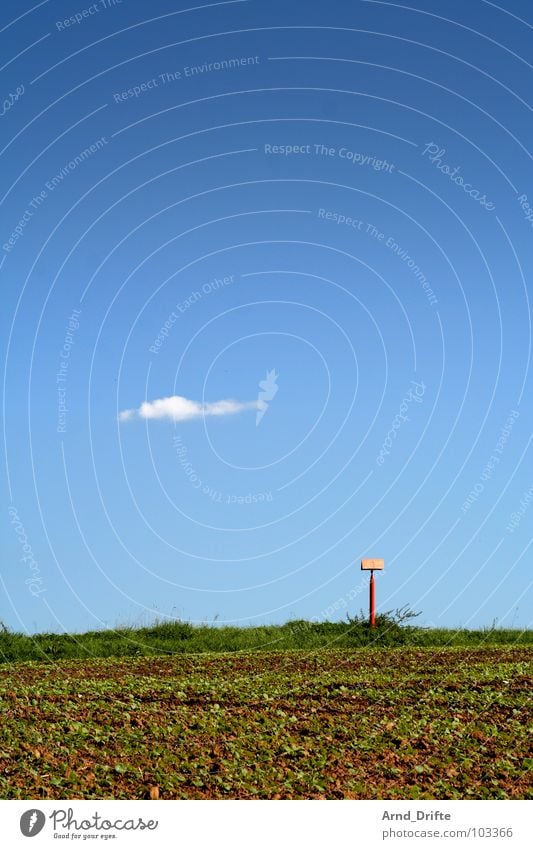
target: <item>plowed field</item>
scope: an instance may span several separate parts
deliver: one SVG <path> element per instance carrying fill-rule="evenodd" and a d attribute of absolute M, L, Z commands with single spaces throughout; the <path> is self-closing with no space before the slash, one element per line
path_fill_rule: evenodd
<path fill-rule="evenodd" d="M 236 654 L 18 664 L 0 667 L 0 796 L 4 798 L 92 799 L 189 798 L 379 798 L 383 799 L 532 798 L 533 756 L 531 749 L 531 649 L 489 647 L 480 649 L 400 649 Z"/>

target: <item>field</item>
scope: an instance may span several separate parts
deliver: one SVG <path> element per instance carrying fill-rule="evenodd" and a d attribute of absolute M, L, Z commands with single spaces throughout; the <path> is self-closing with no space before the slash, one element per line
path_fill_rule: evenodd
<path fill-rule="evenodd" d="M 205 654 L 6 663 L 0 666 L 0 798 L 94 799 L 309 798 L 532 799 L 533 755 L 531 748 L 531 649 L 526 646 L 489 646 L 463 648 L 413 646 Z"/>

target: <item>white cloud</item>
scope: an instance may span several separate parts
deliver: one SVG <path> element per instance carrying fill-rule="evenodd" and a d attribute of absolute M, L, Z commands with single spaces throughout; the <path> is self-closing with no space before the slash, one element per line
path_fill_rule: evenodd
<path fill-rule="evenodd" d="M 128 409 L 119 413 L 119 421 L 127 421 L 134 418 L 151 419 L 169 419 L 173 421 L 184 421 L 211 416 L 223 416 L 232 415 L 245 410 L 258 410 L 258 401 L 242 402 L 231 400 L 222 400 L 214 402 L 199 402 L 188 399 L 182 396 L 171 396 L 151 401 L 144 401 L 138 409 Z"/>

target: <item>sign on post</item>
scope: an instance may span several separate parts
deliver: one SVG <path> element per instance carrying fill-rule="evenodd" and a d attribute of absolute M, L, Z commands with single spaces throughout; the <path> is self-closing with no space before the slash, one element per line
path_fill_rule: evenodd
<path fill-rule="evenodd" d="M 375 628 L 375 589 L 374 570 L 384 570 L 384 560 L 374 558 L 370 559 L 361 559 L 361 570 L 370 570 L 369 601 L 369 622 L 370 628 Z"/>

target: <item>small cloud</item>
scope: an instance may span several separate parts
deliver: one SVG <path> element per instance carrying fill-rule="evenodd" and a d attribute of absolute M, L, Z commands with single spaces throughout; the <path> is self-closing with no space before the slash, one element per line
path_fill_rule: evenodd
<path fill-rule="evenodd" d="M 182 396 L 171 396 L 155 400 L 143 402 L 138 409 L 128 409 L 119 413 L 119 421 L 127 421 L 134 418 L 149 419 L 169 419 L 175 422 L 184 421 L 211 416 L 223 416 L 232 415 L 247 410 L 258 410 L 258 401 L 241 402 L 233 400 L 222 400 L 214 402 L 199 402 L 188 399 Z"/>

